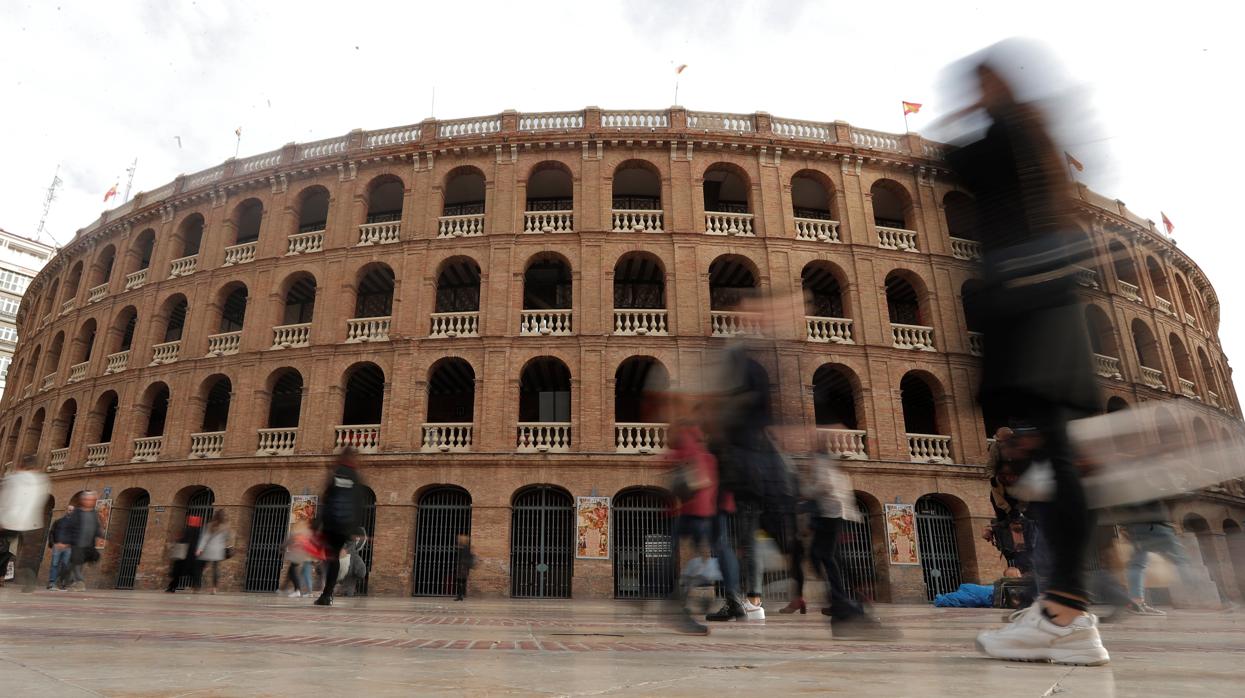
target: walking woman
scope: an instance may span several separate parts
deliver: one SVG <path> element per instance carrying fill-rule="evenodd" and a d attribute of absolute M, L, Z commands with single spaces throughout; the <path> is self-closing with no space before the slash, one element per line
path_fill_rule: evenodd
<path fill-rule="evenodd" d="M 211 568 L 211 577 L 210 594 L 215 595 L 219 584 L 219 566 L 220 562 L 232 556 L 232 545 L 231 532 L 227 525 L 227 517 L 223 510 L 217 509 L 209 523 L 204 528 L 201 534 L 197 554 L 197 563 L 199 567 L 199 572 L 196 576 L 202 579 L 205 567 L 210 564 Z"/>

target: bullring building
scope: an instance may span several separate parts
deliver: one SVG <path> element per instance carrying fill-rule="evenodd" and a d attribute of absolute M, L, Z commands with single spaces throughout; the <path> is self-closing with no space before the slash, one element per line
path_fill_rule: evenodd
<path fill-rule="evenodd" d="M 83 488 L 99 490 L 112 502 L 107 550 L 90 583 L 107 588 L 156 588 L 166 570 L 165 547 L 191 513 L 228 510 L 238 549 L 223 569 L 227 589 L 261 592 L 276 588 L 291 502 L 320 490 L 335 449 L 350 444 L 365 452 L 371 594 L 433 596 L 451 593 L 454 536 L 469 531 L 479 560 L 472 592 L 519 597 L 653 597 L 666 592 L 658 560 L 667 544 L 662 459 L 667 427 L 640 406 L 645 383 L 696 384 L 713 353 L 730 337 L 756 328 L 758 316 L 724 308 L 744 288 L 806 301 L 770 312 L 775 340 L 752 357 L 766 372 L 777 420 L 806 426 L 784 444 L 797 453 L 818 438 L 845 461 L 867 519 L 845 535 L 843 558 L 854 593 L 882 601 L 919 601 L 968 581 L 993 579 L 1003 562 L 979 534 L 991 515 L 983 466 L 992 423 L 973 400 L 982 340 L 964 299 L 977 275 L 969 200 L 952 179 L 936 142 L 833 123 L 675 109 L 502 114 L 363 131 L 226 162 L 138 195 L 82 229 L 33 280 L 18 313 L 20 340 L 0 411 L 0 463 L 35 455 L 51 474 L 57 509 Z M 1078 231 L 1098 254 L 1078 274 L 1107 412 L 1154 400 L 1181 400 L 1193 407 L 1152 437 L 1187 443 L 1241 439 L 1240 407 L 1217 333 L 1221 310 L 1216 292 L 1193 260 L 1123 203 L 1077 188 Z M 1172 502 L 1177 524 L 1197 534 L 1204 563 L 1230 597 L 1245 583 L 1245 489 L 1231 481 Z M 892 564 L 882 506 L 913 504 L 920 564 Z M 578 497 L 608 497 L 608 538 L 584 556 L 576 508 Z"/>

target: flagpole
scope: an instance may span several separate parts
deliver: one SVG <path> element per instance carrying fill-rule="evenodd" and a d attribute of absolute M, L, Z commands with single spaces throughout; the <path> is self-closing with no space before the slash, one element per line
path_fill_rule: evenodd
<path fill-rule="evenodd" d="M 908 112 L 906 108 L 904 108 L 903 113 L 905 125 L 905 134 L 909 133 L 910 129 L 908 119 Z"/>
<path fill-rule="evenodd" d="M 673 106 L 678 106 L 679 79 L 679 75 L 680 74 L 676 73 L 676 79 L 674 91 L 674 97 Z"/>
<path fill-rule="evenodd" d="M 124 196 L 123 203 L 125 203 L 129 201 L 133 179 L 135 174 L 138 158 L 136 157 L 131 166 L 127 170 L 128 175 L 127 184 Z"/>
<path fill-rule="evenodd" d="M 240 127 L 236 133 L 237 138 L 236 139 L 235 151 L 234 158 L 237 158 L 240 150 L 241 130 Z"/>

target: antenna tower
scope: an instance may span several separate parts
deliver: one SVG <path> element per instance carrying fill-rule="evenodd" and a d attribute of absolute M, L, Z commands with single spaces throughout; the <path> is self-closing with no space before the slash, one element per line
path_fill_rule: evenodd
<path fill-rule="evenodd" d="M 59 176 L 59 165 L 58 165 L 52 181 L 47 190 L 42 211 L 42 215 L 37 227 L 35 236 L 37 240 L 41 238 L 45 232 L 45 226 L 52 202 L 55 200 L 58 188 L 63 184 L 63 180 Z M 53 244 L 58 247 L 60 246 L 50 233 L 47 233 L 48 238 L 52 240 Z"/>

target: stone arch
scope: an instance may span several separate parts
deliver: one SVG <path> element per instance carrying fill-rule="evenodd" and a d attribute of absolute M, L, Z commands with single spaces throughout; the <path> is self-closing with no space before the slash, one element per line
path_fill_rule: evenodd
<path fill-rule="evenodd" d="M 727 162 L 716 162 L 706 168 L 702 177 L 703 184 L 704 210 L 710 212 L 748 214 L 752 212 L 752 188 L 751 179 L 746 171 L 738 165 Z"/>
<path fill-rule="evenodd" d="M 400 221 L 402 217 L 406 187 L 404 181 L 395 174 L 381 174 L 369 181 L 366 187 L 366 201 L 367 205 L 365 223 L 379 223 Z"/>
<path fill-rule="evenodd" d="M 916 219 L 913 198 L 907 187 L 892 179 L 883 178 L 875 181 L 870 188 L 871 210 L 874 226 L 881 227 L 908 230 L 915 230 Z"/>
<path fill-rule="evenodd" d="M 836 188 L 833 180 L 822 171 L 806 168 L 795 172 L 790 181 L 793 217 L 820 220 L 836 220 Z"/>

